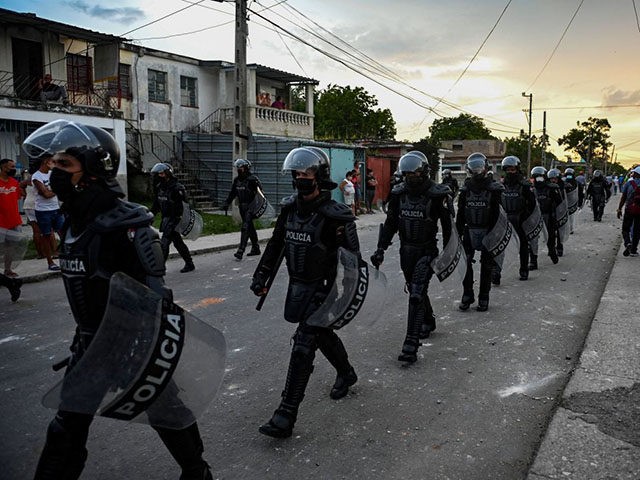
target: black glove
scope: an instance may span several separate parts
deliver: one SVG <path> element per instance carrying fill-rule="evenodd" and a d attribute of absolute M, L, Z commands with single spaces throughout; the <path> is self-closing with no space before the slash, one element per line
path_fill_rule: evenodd
<path fill-rule="evenodd" d="M 265 295 L 267 290 L 266 287 L 266 280 L 263 274 L 258 273 L 253 277 L 250 289 L 256 296 L 261 296 Z"/>
<path fill-rule="evenodd" d="M 377 268 L 383 263 L 384 259 L 384 250 L 380 248 L 375 251 L 375 252 L 371 257 L 371 262 L 374 267 Z"/>

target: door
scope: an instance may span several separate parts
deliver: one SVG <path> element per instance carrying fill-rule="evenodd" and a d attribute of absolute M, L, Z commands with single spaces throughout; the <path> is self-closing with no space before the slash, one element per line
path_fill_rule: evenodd
<path fill-rule="evenodd" d="M 15 93 L 18 98 L 30 100 L 39 100 L 39 91 L 38 82 L 43 74 L 43 61 L 42 44 L 38 42 L 16 38 L 12 38 L 13 79 Z"/>

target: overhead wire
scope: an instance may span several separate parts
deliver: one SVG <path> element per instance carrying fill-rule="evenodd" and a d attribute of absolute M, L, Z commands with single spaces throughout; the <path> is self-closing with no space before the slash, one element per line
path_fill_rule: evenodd
<path fill-rule="evenodd" d="M 640 31 L 640 21 L 638 17 L 638 12 L 636 6 L 635 0 L 632 0 L 636 21 L 637 26 L 639 33 Z"/>

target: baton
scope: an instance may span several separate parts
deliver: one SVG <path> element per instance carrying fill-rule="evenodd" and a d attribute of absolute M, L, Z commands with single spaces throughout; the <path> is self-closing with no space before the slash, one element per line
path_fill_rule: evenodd
<path fill-rule="evenodd" d="M 284 250 L 285 252 L 284 245 L 275 264 L 272 274 L 267 281 L 265 285 L 265 293 L 261 296 L 257 305 L 255 310 L 260 311 L 266 299 L 268 293 L 274 281 L 278 271 L 280 267 L 284 257 Z"/>

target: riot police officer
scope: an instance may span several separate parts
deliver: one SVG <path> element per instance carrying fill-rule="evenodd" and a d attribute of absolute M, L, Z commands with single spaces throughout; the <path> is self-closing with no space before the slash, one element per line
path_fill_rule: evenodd
<path fill-rule="evenodd" d="M 608 201 L 611 195 L 611 191 L 610 186 L 600 170 L 595 170 L 592 179 L 589 183 L 586 190 L 586 198 L 591 200 L 591 204 L 592 208 L 594 221 L 601 222 L 605 205 Z"/>
<path fill-rule="evenodd" d="M 468 156 L 466 163 L 467 172 L 471 175 L 460 189 L 456 222 L 457 231 L 462 237 L 464 247 L 467 258 L 467 271 L 463 281 L 463 296 L 458 307 L 465 312 L 475 300 L 473 285 L 473 258 L 476 251 L 480 251 L 480 280 L 477 311 L 488 311 L 492 272 L 495 264 L 494 258 L 483 244 L 483 239 L 496 224 L 500 213 L 501 198 L 504 187 L 488 176 L 488 163 L 485 155 L 481 153 L 474 153 Z"/>
<path fill-rule="evenodd" d="M 38 156 L 46 152 L 53 154 L 54 167 L 50 179 L 51 188 L 62 201 L 67 217 L 62 236 L 60 261 L 67 297 L 77 326 L 72 348 L 72 355 L 68 361 L 67 374 L 74 369 L 92 341 L 99 327 L 106 309 L 110 277 L 117 272 L 123 272 L 170 301 L 172 294 L 164 285 L 164 259 L 157 235 L 151 227 L 153 217 L 145 207 L 121 200 L 124 195 L 116 179 L 120 155 L 118 145 L 110 134 L 100 128 L 62 120 L 58 120 L 39 128 L 24 141 L 24 149 L 31 156 Z M 87 456 L 86 445 L 89 427 L 93 419 L 92 415 L 67 411 L 60 409 L 49 426 L 46 441 L 35 475 L 36 480 L 70 480 L 80 478 Z M 182 469 L 181 479 L 212 479 L 209 467 L 202 457 L 203 447 L 197 424 L 193 423 L 189 427 L 178 430 L 154 427 L 170 452 Z"/>
<path fill-rule="evenodd" d="M 564 172 L 564 184 L 567 201 L 567 205 L 569 216 L 569 233 L 574 234 L 574 216 L 580 207 L 580 190 L 581 186 L 577 181 L 575 177 L 575 171 L 573 168 L 567 167 Z"/>
<path fill-rule="evenodd" d="M 519 272 L 520 280 L 527 280 L 529 273 L 528 260 L 529 262 L 529 241 L 523 225 L 532 214 L 537 204 L 536 198 L 530 183 L 522 174 L 520 170 L 520 159 L 515 156 L 507 156 L 502 160 L 501 165 L 502 169 L 505 173 L 503 184 L 505 189 L 502 195 L 502 205 L 506 213 L 509 220 L 514 227 L 518 235 L 520 246 L 519 255 L 520 265 Z"/>
<path fill-rule="evenodd" d="M 560 193 L 561 203 L 564 202 L 565 208 L 563 211 L 565 218 L 562 220 L 556 211 L 556 222 L 568 222 L 568 218 L 566 210 L 567 196 L 565 189 L 565 184 L 561 176 L 560 170 L 556 168 L 551 168 L 547 173 L 547 177 L 551 183 L 557 185 Z M 562 257 L 564 252 L 563 237 L 562 233 L 563 229 L 568 228 L 568 225 L 566 226 L 558 224 L 558 234 L 556 237 L 556 252 L 558 257 Z"/>
<path fill-rule="evenodd" d="M 250 208 L 259 188 L 262 188 L 260 181 L 251 171 L 251 164 L 248 160 L 242 159 L 238 159 L 234 162 L 234 166 L 237 170 L 237 176 L 234 178 L 231 189 L 222 207 L 225 211 L 237 196 L 239 203 L 239 210 L 242 221 L 240 243 L 237 250 L 234 255 L 237 260 L 241 260 L 247 245 L 249 238 L 251 241 L 252 247 L 247 256 L 251 256 L 260 255 L 261 251 L 259 246 L 257 233 L 253 223 L 254 215 Z"/>
<path fill-rule="evenodd" d="M 548 254 L 553 263 L 557 264 L 559 260 L 556 249 L 557 239 L 559 234 L 556 216 L 556 208 L 562 201 L 559 186 L 549 181 L 547 177 L 547 170 L 541 166 L 534 166 L 531 171 L 531 176 L 534 181 L 534 190 L 542 215 L 547 232 L 547 244 Z M 529 270 L 535 270 L 538 268 L 537 257 L 538 259 L 538 241 L 530 243 L 530 259 Z"/>
<path fill-rule="evenodd" d="M 312 326 L 307 323 L 311 315 L 321 306 L 335 281 L 338 261 L 337 253 L 339 246 L 359 256 L 359 242 L 353 213 L 349 207 L 331 199 L 331 190 L 338 186 L 330 178 L 329 158 L 321 149 L 314 147 L 300 147 L 290 151 L 283 163 L 283 172 L 291 172 L 297 193 L 284 200 L 272 236 L 254 273 L 250 289 L 258 296 L 266 295 L 270 278 L 275 276 L 281 259 L 285 258 L 289 279 L 284 309 L 285 320 L 297 323 L 285 386 L 280 404 L 269 421 L 259 428 L 259 432 L 272 437 L 281 438 L 290 437 L 312 371 L 316 350 L 319 349 L 337 371 L 337 377 L 329 395 L 333 399 L 339 399 L 347 395 L 349 387 L 356 383 L 357 376 L 350 362 L 344 345 L 331 327 Z"/>
<path fill-rule="evenodd" d="M 438 256 L 437 235 L 439 220 L 443 231 L 443 244 L 447 243 L 451 234 L 452 223 L 448 205 L 448 198 L 451 192 L 447 185 L 437 185 L 429 177 L 429 165 L 425 158 L 410 152 L 400 158 L 399 169 L 404 177 L 404 182 L 394 187 L 391 193 L 386 216 L 375 254 L 371 258 L 372 264 L 377 267 L 383 263 L 385 250 L 390 246 L 393 237 L 397 231 L 400 239 L 400 261 L 409 294 L 409 304 L 406 337 L 398 360 L 411 363 L 417 361 L 417 353 L 421 338 L 427 338 L 436 327 L 435 318 L 428 294 L 429 283 L 434 273 L 430 263 Z"/>
<path fill-rule="evenodd" d="M 452 197 L 455 198 L 459 190 L 459 185 L 457 179 L 453 175 L 451 169 L 444 169 L 442 172 L 442 184 L 447 185 L 451 191 Z"/>
<path fill-rule="evenodd" d="M 151 170 L 154 180 L 154 186 L 156 194 L 151 210 L 154 215 L 160 212 L 161 216 L 160 230 L 161 234 L 161 245 L 165 260 L 168 258 L 170 245 L 173 244 L 185 263 L 180 272 L 185 273 L 195 270 L 195 267 L 190 252 L 177 228 L 183 214 L 183 204 L 186 200 L 186 191 L 183 185 L 179 183 L 173 172 L 171 165 L 164 163 L 156 163 Z"/>

